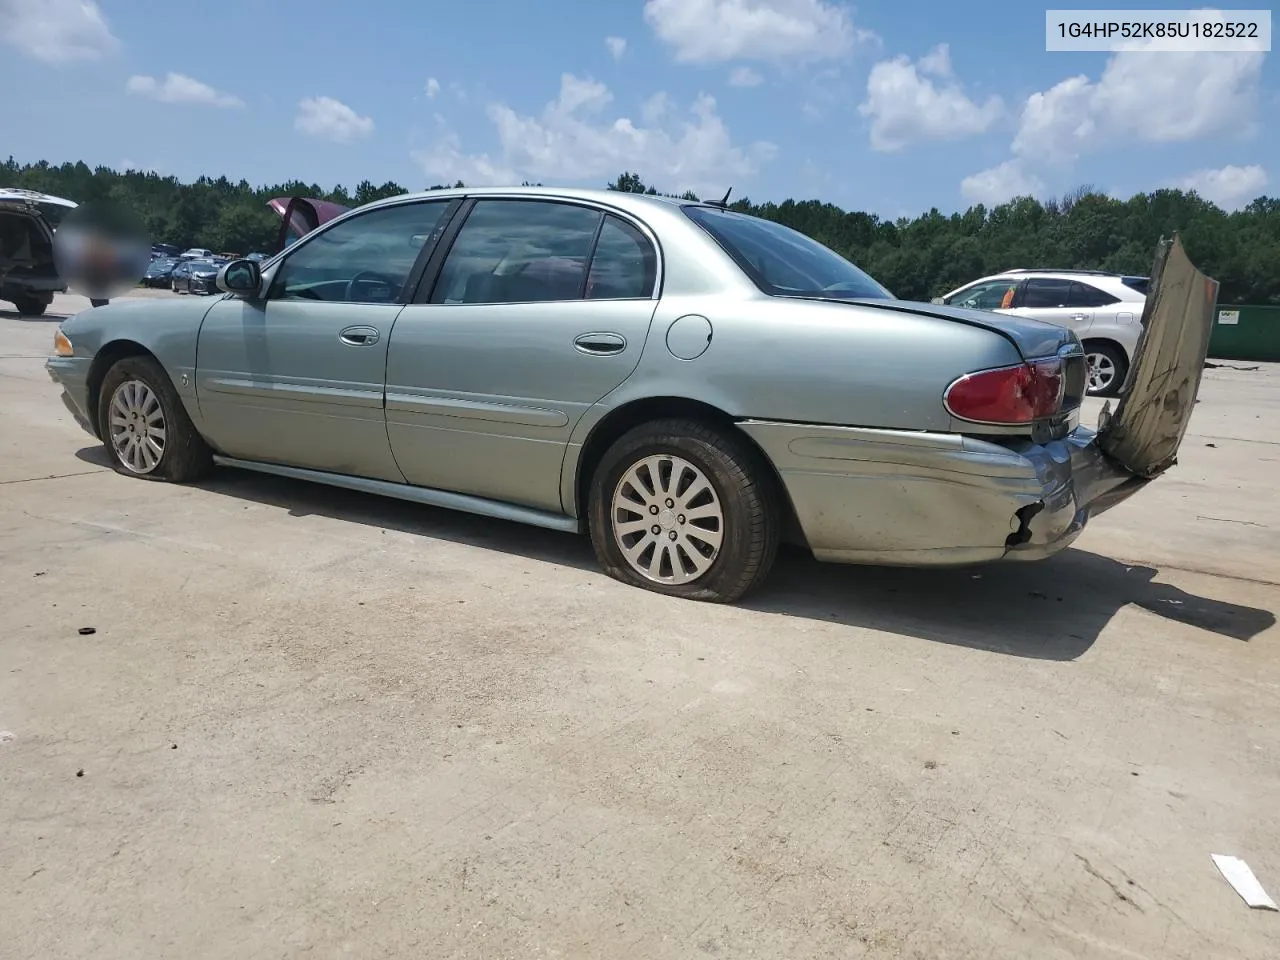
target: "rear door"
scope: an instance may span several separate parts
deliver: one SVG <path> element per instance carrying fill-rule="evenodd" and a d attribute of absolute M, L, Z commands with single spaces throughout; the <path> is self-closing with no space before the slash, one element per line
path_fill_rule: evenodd
<path fill-rule="evenodd" d="M 560 512 L 560 474 L 571 431 L 587 409 L 625 380 L 638 364 L 657 302 L 659 268 L 657 247 L 642 225 L 592 204 L 555 199 L 485 197 L 460 213 L 461 224 L 451 245 L 446 235 L 427 270 L 428 282 L 395 322 L 387 367 L 386 406 L 387 429 L 397 463 L 410 483 Z"/>
<path fill-rule="evenodd" d="M 1024 284 L 1012 313 L 1065 326 L 1082 336 L 1093 320 L 1093 309 L 1075 305 L 1072 288 L 1079 285 L 1069 280 L 1045 277 L 1030 277 Z"/>
<path fill-rule="evenodd" d="M 1188 258 L 1177 234 L 1171 241 L 1162 241 L 1158 248 L 1143 316 L 1143 330 L 1138 343 L 1132 371 L 1113 415 L 1108 404 L 1104 411 L 1098 439 L 1102 451 L 1129 471 L 1144 478 L 1155 477 L 1173 465 L 1193 412 L 1207 354 L 1219 284 L 1199 271 Z"/>

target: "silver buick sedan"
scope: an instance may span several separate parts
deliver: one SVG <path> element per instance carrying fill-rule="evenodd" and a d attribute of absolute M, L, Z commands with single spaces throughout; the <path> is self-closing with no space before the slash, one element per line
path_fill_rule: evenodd
<path fill-rule="evenodd" d="M 1045 557 L 1070 545 L 1089 518 L 1130 495 L 1173 464 L 1200 381 L 1217 287 L 1188 261 L 1176 237 L 1157 248 L 1141 340 L 1118 405 L 1095 432 L 1078 425 L 1086 371 L 1081 342 L 1065 327 L 1013 316 L 899 300 L 856 266 L 803 234 L 714 204 L 610 192 L 522 188 L 436 191 L 378 201 L 321 223 L 272 259 L 231 261 L 218 274 L 218 298 L 125 300 L 78 314 L 61 325 L 47 367 L 79 422 L 103 443 L 122 475 L 174 482 L 196 481 L 217 465 L 261 471 L 589 535 L 604 571 L 627 583 L 690 599 L 733 602 L 764 582 L 781 539 L 795 539 L 823 561 L 932 566 Z"/>

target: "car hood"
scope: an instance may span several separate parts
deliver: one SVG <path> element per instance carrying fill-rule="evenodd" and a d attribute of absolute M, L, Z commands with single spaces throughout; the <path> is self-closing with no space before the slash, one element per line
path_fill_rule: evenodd
<path fill-rule="evenodd" d="M 1186 254 L 1177 234 L 1170 240 L 1162 240 L 1158 247 L 1142 318 L 1143 329 L 1136 348 L 1134 360 L 1114 413 L 1108 402 L 1099 421 L 1098 442 L 1105 455 L 1137 477 L 1151 479 L 1173 466 L 1195 405 L 1207 355 L 1219 284 L 1196 269 Z"/>
<path fill-rule="evenodd" d="M 980 327 L 997 333 L 1013 343 L 1025 360 L 1056 356 L 1060 348 L 1072 342 L 1074 334 L 1063 326 L 1029 318 L 970 309 L 910 301 L 868 299 L 840 300 L 832 297 L 833 302 L 855 303 L 862 306 L 915 314 Z"/>

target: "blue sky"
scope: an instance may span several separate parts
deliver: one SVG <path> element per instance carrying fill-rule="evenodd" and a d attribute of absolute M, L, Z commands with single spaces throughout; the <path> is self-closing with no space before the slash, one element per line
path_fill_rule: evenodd
<path fill-rule="evenodd" d="M 1051 197 L 1085 184 L 1122 196 L 1167 185 L 1191 186 L 1228 208 L 1280 189 L 1280 81 L 1270 53 L 1046 53 L 1044 7 L 1011 0 L 911 0 L 851 6 L 825 0 L 416 0 L 221 0 L 206 4 L 155 5 L 125 0 L 0 0 L 0 151 L 23 161 L 68 160 L 152 169 L 187 180 L 207 172 L 266 184 L 294 178 L 325 184 L 395 180 L 412 189 L 461 178 L 469 184 L 537 181 L 600 187 L 627 168 L 664 190 L 733 191 L 757 200 L 813 197 L 891 217 L 998 202 L 1020 192 Z"/>

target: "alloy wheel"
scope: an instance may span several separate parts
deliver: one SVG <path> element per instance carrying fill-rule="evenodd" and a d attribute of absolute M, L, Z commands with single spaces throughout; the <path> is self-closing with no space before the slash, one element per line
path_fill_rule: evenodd
<path fill-rule="evenodd" d="M 112 394 L 109 409 L 110 442 L 119 462 L 132 473 L 143 475 L 151 473 L 159 464 L 164 453 L 167 433 L 163 409 L 158 396 L 145 381 L 133 379 L 121 383 Z"/>
<path fill-rule="evenodd" d="M 1110 357 L 1102 353 L 1089 353 L 1086 357 L 1088 369 L 1088 385 L 1090 392 L 1101 393 L 1111 388 L 1116 376 L 1116 365 Z"/>
<path fill-rule="evenodd" d="M 611 499 L 610 516 L 614 538 L 624 558 L 634 571 L 647 580 L 672 585 L 689 583 L 703 576 L 713 565 L 723 544 L 724 514 L 720 498 L 708 477 L 689 461 L 674 455 L 659 454 L 644 457 L 625 471 L 616 486 Z"/>

